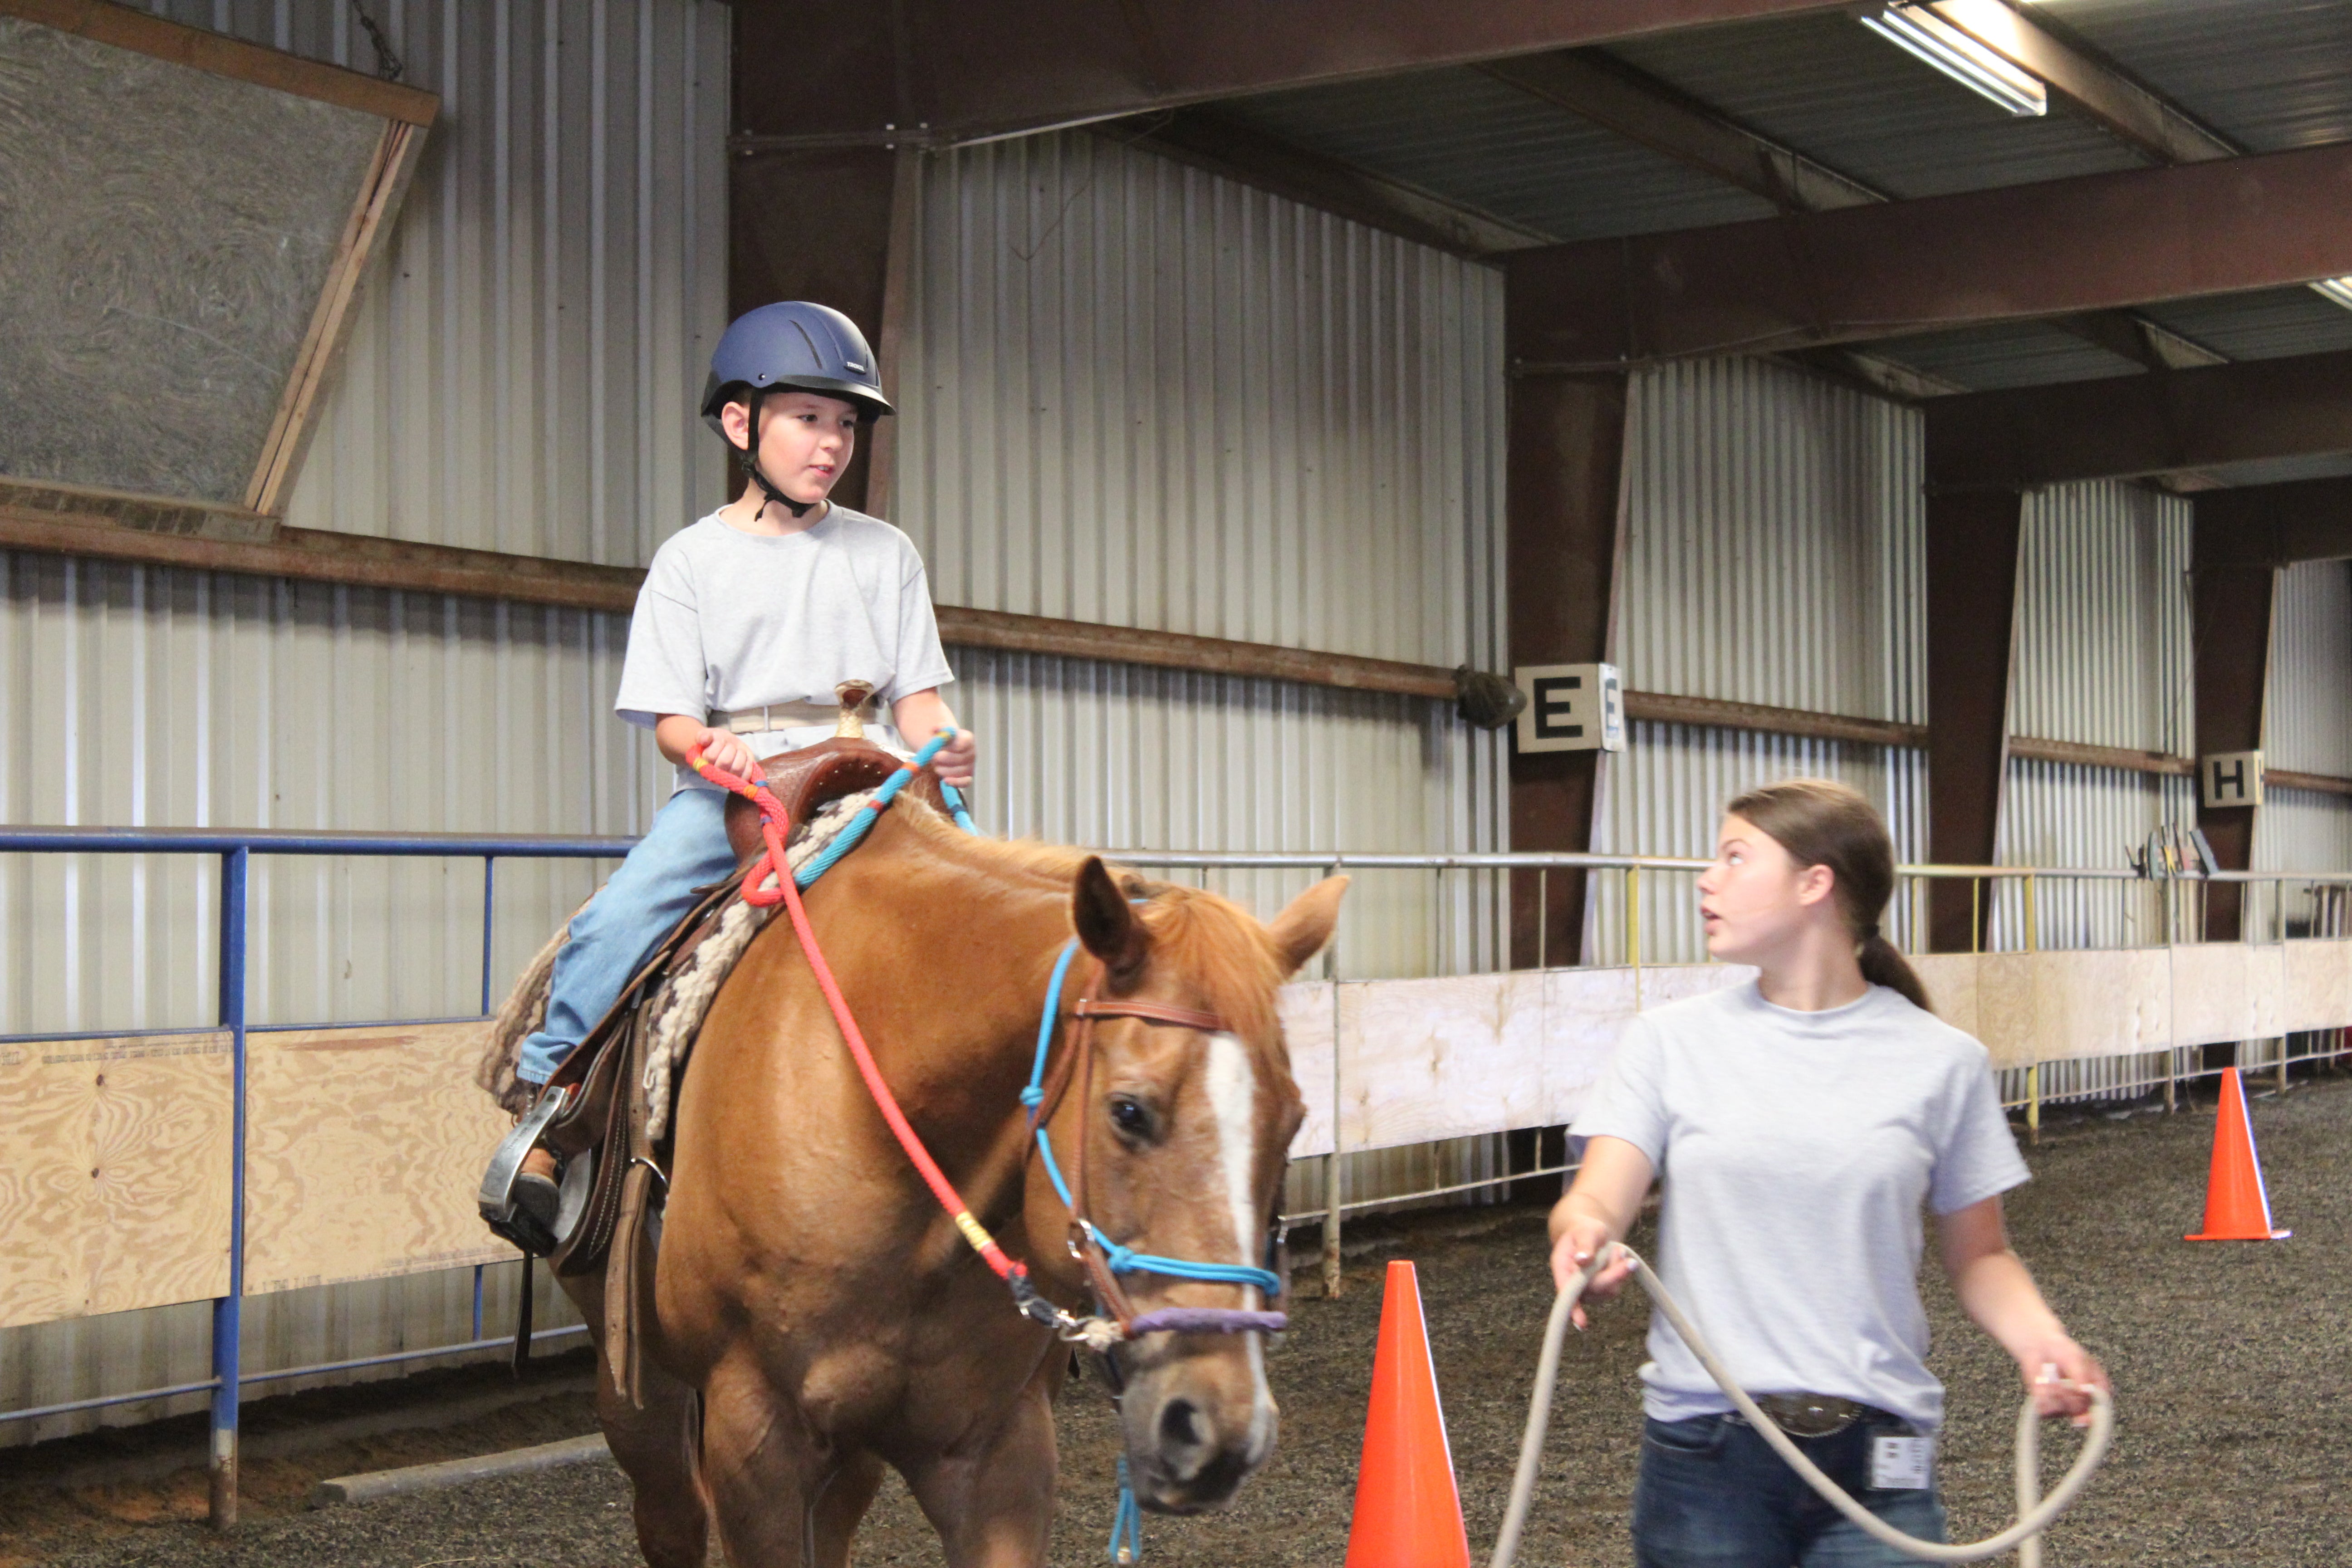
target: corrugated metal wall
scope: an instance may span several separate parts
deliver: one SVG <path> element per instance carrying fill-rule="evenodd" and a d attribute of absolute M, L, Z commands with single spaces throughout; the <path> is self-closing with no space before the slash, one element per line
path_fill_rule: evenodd
<path fill-rule="evenodd" d="M 2108 482 L 2058 487 L 2028 495 L 2022 521 L 2010 728 L 2012 734 L 2181 755 L 2193 752 L 2193 702 L 2188 578 L 2191 525 L 2189 501 L 2145 487 Z M 1998 839 L 2000 863 L 2063 867 L 2120 866 L 2159 824 L 2192 825 L 2194 781 L 2116 769 L 2014 759 Z M 2043 881 L 2034 889 L 2034 937 L 2042 948 L 2106 946 L 2163 941 L 2158 909 L 2148 889 Z M 2024 892 L 2012 884 L 1995 903 L 1993 941 L 2003 947 L 2024 944 Z"/>
<path fill-rule="evenodd" d="M 1726 360 L 1670 365 L 1635 373 L 1629 405 L 1623 505 L 1627 540 L 1615 655 L 1627 688 L 1918 723 L 1924 721 L 1924 641 L 1918 616 L 1924 564 L 1920 424 L 1916 413 L 1765 361 Z M 1901 858 L 1925 854 L 1925 758 L 1919 752 L 1687 726 L 1636 723 L 1628 751 L 1605 759 L 1596 851 L 1708 856 L 1723 804 L 1746 787 L 1799 774 L 1839 778 L 1869 795 L 1886 816 Z M 1646 963 L 1703 959 L 1690 877 L 1654 876 L 1643 890 L 1642 955 Z M 1596 900 L 1594 960 L 1621 963 L 1625 955 L 1622 881 L 1608 877 Z M 1908 941 L 1908 911 L 1896 910 L 1895 938 Z"/>
<path fill-rule="evenodd" d="M 1000 143 L 925 160 L 911 314 L 893 383 L 904 408 L 892 518 L 923 547 L 939 602 L 1444 665 L 1501 666 L 1503 377 L 1500 274 L 1100 137 L 1074 133 Z M 962 652 L 952 700 L 983 741 L 979 813 L 992 828 L 1110 847 L 1469 851 L 1502 846 L 1504 739 L 1460 725 L 1444 704 L 1059 659 Z M 1440 900 L 1427 874 L 1360 878 L 1342 921 L 1339 962 L 1350 976 L 1427 973 L 1437 931 L 1450 968 L 1487 967 L 1495 959 L 1493 904 L 1458 887 Z M 1235 877 L 1222 887 L 1268 912 L 1307 877 Z"/>
<path fill-rule="evenodd" d="M 2302 563 L 2281 571 L 2276 587 L 2263 745 L 2267 765 L 2291 771 L 2352 778 L 2352 562 Z M 2253 865 L 2263 869 L 2323 870 L 2352 868 L 2352 797 L 2306 791 L 2266 788 L 2263 806 L 2257 812 Z M 2290 921 L 2308 918 L 2308 899 L 2289 898 Z"/>
<path fill-rule="evenodd" d="M 727 10 L 707 0 L 651 0 L 640 5 L 409 3 L 373 7 L 414 82 L 440 93 L 445 106 L 391 243 L 368 279 L 348 358 L 291 500 L 289 521 L 306 526 L 602 562 L 639 563 L 666 533 L 717 502 L 720 472 L 692 409 L 713 335 L 723 327 Z M 609 717 L 626 621 L 606 616 L 23 555 L 0 560 L 0 819 L 19 823 L 587 832 L 634 832 L 667 788 L 667 768 Z M 213 1016 L 214 868 L 184 859 L 13 858 L 0 862 L 0 1026 L 14 1032 L 203 1024 Z M 358 1020 L 472 1013 L 479 1004 L 479 865 L 263 859 L 254 864 L 254 1013 L 257 1022 Z M 209 1311 L 201 1306 L 0 1331 L 0 1409 L 158 1385 L 205 1375 Z M 248 1368 L 295 1365 L 466 1338 L 472 1281 L 465 1272 L 257 1298 L 247 1309 Z M 157 14 L 369 71 L 378 62 L 341 0 L 154 5 Z M 510 861 L 500 868 L 497 972 L 502 983 L 600 874 L 591 866 Z M 0 1427 L 0 1445 L 161 1413 L 135 1406 Z M 493 1333 L 511 1310 L 511 1268 L 493 1271 L 488 1306 Z"/>

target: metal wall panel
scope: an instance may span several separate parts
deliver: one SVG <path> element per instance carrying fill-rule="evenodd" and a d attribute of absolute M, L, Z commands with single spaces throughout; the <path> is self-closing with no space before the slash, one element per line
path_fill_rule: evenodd
<path fill-rule="evenodd" d="M 2013 734 L 2186 755 L 2193 729 L 2189 613 L 2190 511 L 2187 499 L 2118 481 L 2054 487 L 2029 494 L 2023 510 L 2010 722 Z"/>
<path fill-rule="evenodd" d="M 2012 734 L 2183 755 L 2194 749 L 2188 569 L 2192 529 L 2189 501 L 2140 486 L 2102 482 L 2053 488 L 2028 495 L 2022 519 L 2010 718 Z M 2015 759 L 2011 763 L 1997 856 L 2002 864 L 2072 867 L 2116 866 L 2160 824 L 2194 821 L 2194 782 L 2135 772 Z M 2030 934 L 2024 888 L 2005 883 L 1993 901 L 1992 943 L 1997 947 L 2118 945 L 2162 941 L 2160 905 L 2149 889 L 2100 883 L 2062 884 L 2036 879 Z"/>
<path fill-rule="evenodd" d="M 1918 616 L 1924 564 L 1920 426 L 1916 413 L 1765 361 L 1726 360 L 1674 364 L 1635 373 L 1629 406 L 1623 504 L 1626 538 L 1615 651 L 1627 688 L 1918 723 L 1925 714 L 1923 633 Z M 1596 851 L 1709 856 L 1723 804 L 1746 788 L 1795 775 L 1837 777 L 1867 794 L 1886 816 L 1900 858 L 1925 854 L 1925 756 L 1918 752 L 1689 726 L 1636 723 L 1628 751 L 1604 759 Z M 1646 876 L 1640 896 L 1643 962 L 1693 962 L 1705 957 L 1689 876 Z M 1591 952 L 1596 963 L 1626 959 L 1625 882 L 1612 875 L 1600 879 Z M 1908 910 L 1896 909 L 1895 936 L 1908 941 Z"/>
<path fill-rule="evenodd" d="M 1915 723 L 1924 721 L 1922 430 L 1917 413 L 1766 361 L 1722 360 L 1672 364 L 1635 374 L 1630 399 L 1623 502 L 1627 541 L 1616 648 L 1627 689 L 1707 697 Z"/>
<path fill-rule="evenodd" d="M 631 563 L 719 499 L 720 468 L 693 413 L 709 342 L 723 325 L 727 11 L 716 3 L 441 4 L 371 5 L 415 82 L 440 93 L 445 106 L 394 234 L 367 281 L 349 353 L 289 504 L 296 525 L 571 558 Z M 667 787 L 667 768 L 611 717 L 625 617 L 20 554 L 0 560 L 0 819 L 16 823 L 570 832 L 636 832 Z M 0 868 L 0 1027 L 12 1032 L 163 1027 L 215 1016 L 215 866 L 184 858 L 6 857 Z M 258 858 L 252 868 L 252 1014 L 257 1023 L 469 1015 L 481 1002 L 479 864 Z M 247 1369 L 261 1370 L 465 1340 L 471 1325 L 471 1274 L 459 1272 L 253 1298 L 246 1308 Z M 0 1331 L 0 1409 L 158 1385 L 205 1374 L 210 1316 L 202 1305 Z M 368 71 L 373 47 L 339 0 L 155 5 L 156 13 Z M 501 865 L 493 971 L 500 987 L 607 868 L 533 860 Z M 166 1413 L 127 1406 L 0 1427 L 3 1445 Z M 496 1333 L 511 1314 L 510 1268 L 493 1271 L 486 1320 Z"/>
<path fill-rule="evenodd" d="M 1501 666 L 1503 406 L 1499 274 L 1094 135 L 1064 133 L 945 153 L 924 161 L 910 313 L 893 384 L 903 407 L 892 518 L 921 545 L 939 602 L 1451 666 Z M 951 700 L 982 739 L 978 814 L 991 829 L 1117 847 L 1459 850 L 1502 847 L 1503 737 L 1464 727 L 1444 704 L 1070 660 L 959 651 Z M 1370 874 L 1352 892 L 1339 937 L 1347 974 L 1425 973 L 1437 951 L 1455 968 L 1494 963 L 1493 904 L 1465 883 L 1442 894 L 1426 875 Z M 1236 879 L 1232 889 L 1267 913 L 1300 877 Z"/>
<path fill-rule="evenodd" d="M 2281 571 L 2276 584 L 2270 668 L 2264 716 L 2264 750 L 2266 764 L 2291 771 L 2352 777 L 2352 562 L 2330 561 L 2296 563 Z"/>

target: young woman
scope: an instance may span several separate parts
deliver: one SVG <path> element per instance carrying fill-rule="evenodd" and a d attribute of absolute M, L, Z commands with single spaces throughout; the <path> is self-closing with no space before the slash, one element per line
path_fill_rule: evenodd
<path fill-rule="evenodd" d="M 1895 882 L 1891 840 L 1868 801 L 1837 783 L 1800 779 L 1745 794 L 1727 807 L 1714 864 L 1698 882 L 1711 955 L 1759 969 L 1757 981 L 1642 1015 L 1630 1026 L 1606 1079 L 1573 1130 L 1588 1139 L 1580 1173 L 1550 1217 L 1552 1272 L 1562 1284 L 1629 1228 L 1654 1176 L 1664 1178 L 1657 1270 L 1739 1382 L 1826 1472 L 1887 1522 L 1927 1541 L 1947 1539 L 1929 1457 L 1942 1412 L 1942 1388 L 1923 1364 L 1929 1334 L 1916 1283 L 1923 1248 L 1922 1203 L 1936 1213 L 1942 1264 L 1967 1311 L 2015 1358 L 2041 1411 L 2087 1419 L 2086 1385 L 2107 1386 L 2100 1364 L 2071 1339 L 2008 1244 L 2000 1194 L 2029 1177 L 2000 1110 L 1983 1047 L 1934 1017 L 1917 977 L 1879 930 Z M 1643 1568 L 1872 1568 L 1910 1562 L 1838 1515 L 1747 1425 L 1663 1318 L 1653 1316 L 1633 1536 Z M 1598 1276 L 1589 1295 L 1612 1296 L 1627 1277 L 1621 1262 Z"/>

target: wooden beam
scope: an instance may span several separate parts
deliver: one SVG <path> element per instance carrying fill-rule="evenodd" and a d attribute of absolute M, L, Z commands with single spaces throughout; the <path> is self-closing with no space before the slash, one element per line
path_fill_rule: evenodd
<path fill-rule="evenodd" d="M 975 5 L 965 0 L 917 0 L 847 12 L 810 0 L 775 0 L 737 8 L 736 56 L 751 81 L 800 83 L 793 92 L 737 93 L 733 106 L 741 132 L 813 142 L 884 132 L 955 141 L 1064 126 L 1241 95 L 1611 41 L 1685 27 L 1831 10 L 1838 0 L 1513 0 L 1452 9 L 1416 0 L 1191 0 L 1180 6 L 1108 5 L 1091 0 L 1035 0 L 1021 6 Z"/>
<path fill-rule="evenodd" d="M 2194 777 L 2197 770 L 2194 760 L 2164 752 L 2014 735 L 2008 738 L 2008 754 L 2012 758 L 2129 771 L 2164 776 Z"/>
<path fill-rule="evenodd" d="M 1302 149 L 1208 110 L 1192 109 L 1154 115 L 1150 121 L 1108 122 L 1099 130 L 1108 138 L 1145 146 L 1178 161 L 1438 249 L 1475 258 L 1551 242 L 1551 237 L 1348 163 Z"/>
<path fill-rule="evenodd" d="M 1927 727 L 1885 721 L 1686 696 L 1628 690 L 1622 694 L 1626 717 L 1634 721 L 1685 724 L 1896 747 L 1923 748 L 1928 741 Z"/>
<path fill-rule="evenodd" d="M 2352 558 L 2352 477 L 2200 491 L 2193 500 L 2194 543 L 2193 570 L 2203 571 L 2282 566 L 2300 562 Z"/>
<path fill-rule="evenodd" d="M 2352 272 L 2352 227 L 2336 219 L 2352 199 L 2352 144 L 2335 144 L 2176 167 L 2128 171 L 1661 234 L 1519 251 L 1509 258 L 1508 352 L 1525 366 L 1576 373 L 1675 358 L 1794 348 L 2113 309 L 2242 289 L 2298 284 Z"/>
<path fill-rule="evenodd" d="M 2014 609 L 2023 497 L 2019 492 L 1930 493 L 1927 498 L 1926 557 L 1927 679 L 1931 730 L 1928 746 L 1929 861 L 1941 864 L 1994 864 L 2007 771 L 2006 712 L 2014 641 Z M 1982 947 L 1986 911 L 1965 882 L 1938 880 L 1930 890 L 1931 951 L 1976 952 Z"/>
<path fill-rule="evenodd" d="M 1612 650 L 1622 567 L 1621 489 L 1628 387 L 1624 376 L 1523 380 L 1511 387 L 1507 441 L 1507 587 L 1509 658 L 1514 666 L 1601 661 Z M 1588 851 L 1598 800 L 1599 752 L 1514 754 L 1510 763 L 1510 846 L 1514 850 Z M 1583 963 L 1586 889 L 1582 875 L 1512 874 L 1510 957 L 1514 968 Z"/>
<path fill-rule="evenodd" d="M 1926 405 L 1926 479 L 1930 489 L 2018 489 L 2200 468 L 2234 462 L 2352 451 L 2352 353 L 2340 352 L 1955 396 Z"/>
<path fill-rule="evenodd" d="M 2251 570 L 2203 570 L 2191 573 L 2193 695 L 2196 749 L 2200 755 L 2259 750 L 2262 744 L 2277 571 L 2261 566 Z M 2256 807 L 2216 808 L 2199 805 L 2198 821 L 2221 869 L 2250 869 Z M 2239 938 L 2242 906 L 2241 884 L 2215 884 L 2207 892 L 2205 936 L 2210 941 L 2233 941 Z"/>
<path fill-rule="evenodd" d="M 1599 48 L 1520 58 L 1480 66 L 1483 73 L 1625 136 L 1695 171 L 1712 175 L 1770 202 L 1783 212 L 1823 212 L 1886 202 L 1885 194 L 1734 121 L 1706 104 L 1624 64 Z M 2150 369 L 2221 363 L 2222 357 L 2128 311 L 2104 311 L 2055 320 L 2052 324 Z M 1906 402 L 1964 389 L 1890 361 L 1839 347 L 1796 351 L 1814 367 Z"/>
<path fill-rule="evenodd" d="M 2303 773 L 2265 767 L 2263 773 L 2265 788 L 2282 788 L 2348 796 L 2352 796 L 2352 778 Z"/>
<path fill-rule="evenodd" d="M 173 23 L 108 0 L 0 0 L 0 15 L 16 16 L 102 43 L 218 75 L 423 128 L 433 124 L 440 106 L 436 93 L 237 39 L 219 32 Z"/>
<path fill-rule="evenodd" d="M 1118 662 L 1242 678 L 1276 679 L 1339 689 L 1452 700 L 1454 696 L 1454 674 L 1450 669 L 1348 655 L 940 605 L 935 610 L 942 641 L 954 646 Z"/>

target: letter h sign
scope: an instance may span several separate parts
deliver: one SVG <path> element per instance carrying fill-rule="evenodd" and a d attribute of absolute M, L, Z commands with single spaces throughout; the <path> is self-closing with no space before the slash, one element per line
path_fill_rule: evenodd
<path fill-rule="evenodd" d="M 2199 765 L 2202 783 L 2202 803 L 2208 809 L 2259 806 L 2263 800 L 2263 754 L 2260 751 L 2205 755 Z"/>

